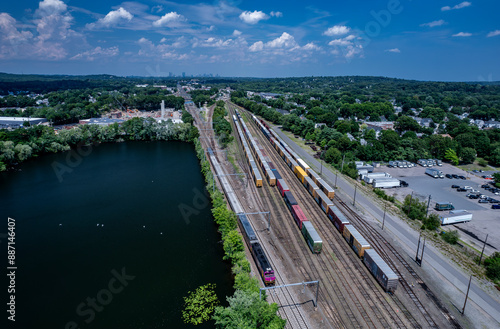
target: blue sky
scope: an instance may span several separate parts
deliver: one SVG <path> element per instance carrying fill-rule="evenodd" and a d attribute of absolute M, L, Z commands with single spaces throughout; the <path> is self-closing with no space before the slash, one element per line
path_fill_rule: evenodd
<path fill-rule="evenodd" d="M 274 77 L 307 76 L 368 75 L 424 80 L 457 81 L 500 81 L 500 21 L 498 17 L 500 1 L 488 0 L 462 1 L 458 0 L 310 1 L 220 1 L 208 2 L 190 1 L 102 1 L 56 0 L 28 1 L 3 1 L 0 7 L 0 71 L 11 73 L 62 74 L 101 74 L 152 76 L 166 76 L 171 72 L 177 75 L 210 73 L 222 76 Z"/>

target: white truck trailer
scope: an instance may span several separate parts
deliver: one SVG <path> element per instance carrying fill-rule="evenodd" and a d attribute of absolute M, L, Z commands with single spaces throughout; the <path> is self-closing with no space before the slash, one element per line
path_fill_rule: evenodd
<path fill-rule="evenodd" d="M 461 223 L 468 222 L 472 220 L 472 214 L 469 212 L 465 210 L 452 210 L 448 213 L 440 216 L 441 225 L 445 225 Z"/>
<path fill-rule="evenodd" d="M 379 178 L 389 178 L 393 177 L 389 174 L 384 172 L 379 172 L 377 173 L 368 173 L 363 175 L 362 178 L 366 183 L 371 184 L 372 184 L 374 179 Z"/>
<path fill-rule="evenodd" d="M 437 169 L 429 168 L 428 167 L 425 171 L 425 175 L 426 174 L 434 178 L 444 178 L 444 176 L 443 172 Z"/>
<path fill-rule="evenodd" d="M 401 182 L 400 181 L 400 180 L 393 178 L 389 178 L 386 177 L 382 178 L 375 178 L 373 181 L 373 187 L 376 188 L 387 188 L 400 187 Z"/>

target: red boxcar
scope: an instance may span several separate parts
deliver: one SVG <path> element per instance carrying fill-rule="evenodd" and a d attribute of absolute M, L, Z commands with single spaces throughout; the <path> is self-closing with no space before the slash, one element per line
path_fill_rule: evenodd
<path fill-rule="evenodd" d="M 278 189 L 282 197 L 284 197 L 284 193 L 290 190 L 286 183 L 283 179 L 278 179 L 277 182 Z"/>
<path fill-rule="evenodd" d="M 293 205 L 292 208 L 292 214 L 300 230 L 302 230 L 302 223 L 308 220 L 304 214 L 303 213 L 299 205 Z"/>
<path fill-rule="evenodd" d="M 343 234 L 344 226 L 350 224 L 349 221 L 336 206 L 331 206 L 333 207 L 329 207 L 327 216 L 328 215 L 329 219 L 333 222 L 334 226 Z"/>

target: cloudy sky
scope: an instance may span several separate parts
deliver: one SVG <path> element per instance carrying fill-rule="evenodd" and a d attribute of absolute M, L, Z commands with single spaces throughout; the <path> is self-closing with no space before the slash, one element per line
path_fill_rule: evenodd
<path fill-rule="evenodd" d="M 12 73 L 67 74 L 101 74 L 152 76 L 165 76 L 170 73 L 193 75 L 208 73 L 224 76 L 277 77 L 300 76 L 371 75 L 426 80 L 457 81 L 483 81 L 500 80 L 500 0 L 420 0 L 292 1 L 224 1 L 202 2 L 189 0 L 173 2 L 167 1 L 136 1 L 25 0 L 21 1 L 2 1 L 0 8 L 0 71 Z"/>

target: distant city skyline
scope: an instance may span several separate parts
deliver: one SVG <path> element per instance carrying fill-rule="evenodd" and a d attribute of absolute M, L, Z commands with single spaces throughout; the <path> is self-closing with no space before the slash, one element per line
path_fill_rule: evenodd
<path fill-rule="evenodd" d="M 0 72 L 32 74 L 109 74 L 121 76 L 190 76 L 209 75 L 227 77 L 280 77 L 353 75 L 380 76 L 408 79 L 442 81 L 500 81 L 500 23 L 496 17 L 500 7 L 500 2 L 491 0 L 479 1 L 431 0 L 419 1 L 403 0 L 340 2 L 258 1 L 140 1 L 90 2 L 78 0 L 27 1 L 3 3 L 0 7 Z"/>

